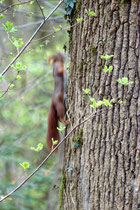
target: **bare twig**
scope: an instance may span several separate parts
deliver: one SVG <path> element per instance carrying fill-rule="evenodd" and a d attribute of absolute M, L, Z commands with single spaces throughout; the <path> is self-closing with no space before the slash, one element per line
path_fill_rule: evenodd
<path fill-rule="evenodd" d="M 10 5 L 1 11 L 0 12 L 1 13 L 2 13 L 11 8 L 17 6 L 24 4 L 30 3 L 32 0 L 28 0 L 30 1 L 21 2 L 16 4 Z"/>
<path fill-rule="evenodd" d="M 55 34 L 56 33 L 61 32 L 59 31 L 64 31 L 70 29 L 75 26 L 81 23 L 76 23 L 68 27 L 62 28 L 60 28 L 60 30 L 56 32 L 55 31 L 45 36 L 40 38 L 33 41 L 32 42 L 32 43 L 35 42 L 39 41 L 43 39 L 45 39 Z"/>
<path fill-rule="evenodd" d="M 41 11 L 44 21 L 45 21 L 45 16 L 43 10 L 40 5 L 38 1 L 39 0 L 36 0 L 37 3 Z"/>
<path fill-rule="evenodd" d="M 19 57 L 23 52 L 29 45 L 38 32 L 49 18 L 57 9 L 64 1 L 65 0 L 60 0 L 60 2 L 58 4 L 53 10 L 42 22 L 33 34 L 25 45 L 17 55 L 11 62 L 4 70 L 1 74 L 2 76 L 8 71 L 10 67 Z"/>
<path fill-rule="evenodd" d="M 14 83 L 17 79 L 18 78 L 14 78 L 9 84 L 6 90 L 4 91 L 3 92 L 3 93 L 0 97 L 1 99 L 9 90 L 12 83 L 13 85 L 13 81 Z M 19 70 L 16 75 L 16 77 L 19 73 Z"/>

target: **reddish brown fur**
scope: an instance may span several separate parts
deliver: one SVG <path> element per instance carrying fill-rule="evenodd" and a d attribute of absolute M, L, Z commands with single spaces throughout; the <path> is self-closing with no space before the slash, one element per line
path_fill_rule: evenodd
<path fill-rule="evenodd" d="M 49 59 L 49 63 L 52 59 L 53 70 L 54 82 L 54 91 L 52 97 L 52 101 L 48 116 L 48 123 L 47 140 L 47 144 L 49 151 L 52 149 L 52 138 L 59 141 L 59 133 L 57 129 L 58 126 L 59 128 L 58 121 L 58 120 L 62 122 L 64 124 L 68 124 L 68 122 L 64 120 L 65 113 L 64 100 L 64 76 L 62 75 L 66 74 L 66 71 L 64 69 L 64 55 L 63 55 L 59 53 L 58 55 L 50 57 Z"/>

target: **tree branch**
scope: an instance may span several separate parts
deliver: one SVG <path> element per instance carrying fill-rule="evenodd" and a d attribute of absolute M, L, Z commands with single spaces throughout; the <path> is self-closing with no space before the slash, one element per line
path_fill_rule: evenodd
<path fill-rule="evenodd" d="M 72 132 L 76 130 L 76 128 L 83 124 L 90 119 L 94 117 L 97 113 L 97 112 L 101 112 L 102 110 L 103 109 L 99 110 L 98 110 L 93 113 L 89 115 L 89 117 L 75 125 L 72 129 L 72 130 L 68 132 L 68 133 L 57 145 L 46 157 L 36 169 L 24 180 L 14 189 L 9 193 L 0 199 L 0 202 L 4 201 L 4 200 L 10 196 L 19 189 L 34 175 L 45 163 L 57 148 L 67 139 Z"/>
<path fill-rule="evenodd" d="M 44 21 L 45 21 L 45 16 L 43 10 L 40 5 L 38 1 L 39 0 L 36 0 L 37 3 L 41 11 Z"/>
<path fill-rule="evenodd" d="M 11 8 L 17 6 L 24 4 L 30 3 L 32 0 L 28 0 L 30 1 L 21 2 L 16 4 L 11 5 L 7 7 L 1 11 L 0 12 L 1 13 L 2 13 Z"/>

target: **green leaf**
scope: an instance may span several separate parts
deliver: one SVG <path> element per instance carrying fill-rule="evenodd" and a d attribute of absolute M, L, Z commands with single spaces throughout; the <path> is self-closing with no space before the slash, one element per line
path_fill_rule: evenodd
<path fill-rule="evenodd" d="M 22 39 L 21 38 L 17 39 L 15 38 L 17 37 L 12 36 L 13 43 L 16 48 L 18 48 L 22 47 L 24 43 Z"/>
<path fill-rule="evenodd" d="M 58 141 L 59 140 L 54 140 L 52 137 L 52 142 L 53 146 L 57 145 Z"/>
<path fill-rule="evenodd" d="M 84 116 L 84 120 L 87 120 L 89 118 L 85 117 Z"/>
<path fill-rule="evenodd" d="M 110 101 L 106 99 L 103 99 L 103 104 L 108 107 L 108 106 L 112 106 L 112 104 L 111 104 L 114 100 L 115 99 L 111 99 Z"/>
<path fill-rule="evenodd" d="M 74 7 L 74 5 L 76 2 L 76 0 L 64 0 L 66 5 L 66 8 L 65 8 L 67 15 L 71 15 L 71 13 Z"/>
<path fill-rule="evenodd" d="M 28 14 L 31 16 L 32 18 L 33 13 L 32 12 Z"/>
<path fill-rule="evenodd" d="M 60 31 L 60 28 L 57 28 L 53 27 L 53 28 L 55 32 Z"/>
<path fill-rule="evenodd" d="M 61 132 L 67 127 L 63 126 L 65 127 L 59 126 L 61 127 L 57 127 L 57 130 Z"/>
<path fill-rule="evenodd" d="M 9 54 L 10 59 L 11 58 L 13 58 L 13 56 L 14 56 L 12 52 Z"/>
<path fill-rule="evenodd" d="M 103 69 L 104 72 L 109 72 L 113 70 L 113 66 L 111 66 L 107 67 L 106 64 Z"/>
<path fill-rule="evenodd" d="M 18 30 L 13 27 L 13 23 L 12 23 L 8 21 L 4 24 L 2 24 L 2 25 L 6 32 L 13 33 L 17 32 Z"/>
<path fill-rule="evenodd" d="M 43 50 L 41 49 L 45 46 L 44 45 L 40 45 L 40 50 Z"/>
<path fill-rule="evenodd" d="M 4 76 L 0 75 L 0 83 L 2 81 L 3 77 Z"/>
<path fill-rule="evenodd" d="M 102 54 L 101 59 L 108 60 L 114 56 L 115 55 L 110 55 L 107 54 L 103 56 Z"/>
<path fill-rule="evenodd" d="M 121 80 L 120 78 L 116 81 L 119 83 L 125 86 L 127 86 L 134 83 L 135 82 L 130 81 L 129 82 L 127 77 L 123 77 Z"/>
<path fill-rule="evenodd" d="M 30 164 L 27 162 L 22 162 L 24 163 L 19 163 L 25 171 L 26 170 L 30 167 Z"/>
<path fill-rule="evenodd" d="M 0 20 L 4 18 L 6 17 L 2 14 L 0 14 Z"/>
<path fill-rule="evenodd" d="M 109 66 L 109 71 L 112 71 L 113 70 L 113 66 Z"/>
<path fill-rule="evenodd" d="M 110 103 L 112 103 L 115 99 L 114 98 L 110 100 Z"/>
<path fill-rule="evenodd" d="M 34 2 L 34 0 L 30 2 L 30 4 L 31 6 Z"/>
<path fill-rule="evenodd" d="M 102 105 L 103 103 L 103 101 L 98 101 L 97 104 L 98 107 Z"/>
<path fill-rule="evenodd" d="M 30 149 L 35 151 L 38 152 L 42 150 L 43 148 L 43 144 L 41 143 L 40 142 L 37 146 L 37 148 L 33 147 L 30 148 Z"/>
<path fill-rule="evenodd" d="M 122 100 L 119 100 L 118 103 L 121 104 L 122 104 Z"/>
<path fill-rule="evenodd" d="M 92 108 L 96 108 L 97 106 L 97 104 L 95 98 L 91 98 L 91 100 L 93 104 L 91 106 Z"/>
<path fill-rule="evenodd" d="M 95 16 L 95 12 L 90 10 L 91 9 L 87 10 L 86 8 L 86 14 L 89 16 Z"/>
<path fill-rule="evenodd" d="M 81 145 L 77 142 L 75 142 L 74 145 L 74 146 L 76 149 Z"/>
<path fill-rule="evenodd" d="M 16 79 L 19 80 L 23 77 L 19 76 L 21 75 L 17 75 Z"/>
<path fill-rule="evenodd" d="M 86 93 L 84 94 L 88 94 L 90 91 L 90 89 L 84 89 L 82 90 Z"/>
<path fill-rule="evenodd" d="M 11 83 L 9 87 L 12 88 L 15 86 L 13 83 L 12 84 Z"/>
<path fill-rule="evenodd" d="M 14 65 L 15 64 L 11 65 L 11 69 L 12 68 L 18 71 L 22 71 L 26 70 L 27 66 L 22 65 L 22 63 L 20 62 L 18 62 Z"/>
<path fill-rule="evenodd" d="M 83 21 L 83 18 L 82 17 L 75 20 L 77 20 L 77 23 L 79 23 Z"/>

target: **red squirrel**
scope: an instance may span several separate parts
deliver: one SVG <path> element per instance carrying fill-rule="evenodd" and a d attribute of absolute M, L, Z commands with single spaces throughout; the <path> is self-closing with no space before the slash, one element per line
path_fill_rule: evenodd
<path fill-rule="evenodd" d="M 54 85 L 54 91 L 52 96 L 52 100 L 48 116 L 48 122 L 47 141 L 47 146 L 49 151 L 51 151 L 53 146 L 52 143 L 52 137 L 54 140 L 58 140 L 58 143 L 60 138 L 59 136 L 59 132 L 57 129 L 58 126 L 59 128 L 58 120 L 67 126 L 68 122 L 64 120 L 65 112 L 65 107 L 66 89 L 66 84 L 67 79 L 66 72 L 64 68 L 64 56 L 62 53 L 58 53 L 60 54 L 53 56 L 49 57 L 48 63 L 49 62 L 52 60 L 53 69 Z M 56 146 L 55 144 L 54 148 Z"/>

